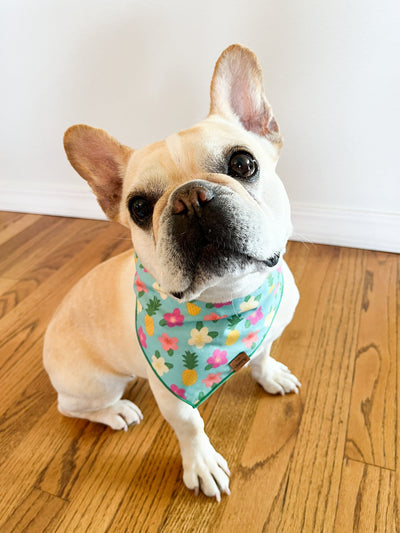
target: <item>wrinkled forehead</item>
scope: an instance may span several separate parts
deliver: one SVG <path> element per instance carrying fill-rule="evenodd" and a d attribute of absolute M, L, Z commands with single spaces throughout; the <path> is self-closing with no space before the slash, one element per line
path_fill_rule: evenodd
<path fill-rule="evenodd" d="M 248 148 L 254 145 L 254 140 L 250 138 L 249 134 L 225 121 L 208 119 L 193 127 L 170 136 L 163 141 L 158 142 L 139 150 L 134 153 L 129 163 L 127 171 L 128 181 L 138 187 L 151 182 L 155 184 L 159 182 L 161 186 L 165 186 L 167 180 L 170 185 L 172 181 L 177 185 L 193 178 L 200 173 L 217 172 L 228 151 L 234 147 Z"/>

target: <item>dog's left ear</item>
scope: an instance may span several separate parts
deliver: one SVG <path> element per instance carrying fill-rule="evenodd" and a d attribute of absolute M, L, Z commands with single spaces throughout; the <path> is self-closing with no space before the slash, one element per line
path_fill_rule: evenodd
<path fill-rule="evenodd" d="M 265 96 L 263 82 L 262 70 L 254 53 L 248 48 L 238 44 L 234 44 L 227 48 L 221 55 L 216 64 L 211 85 L 211 99 L 210 114 L 219 114 L 230 120 L 238 120 L 245 129 L 267 138 L 272 142 L 278 144 L 282 143 L 278 125 L 273 115 L 272 110 Z"/>

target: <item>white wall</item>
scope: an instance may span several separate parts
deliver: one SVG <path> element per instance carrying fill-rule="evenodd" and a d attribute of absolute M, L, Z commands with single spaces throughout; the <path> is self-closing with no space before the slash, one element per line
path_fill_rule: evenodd
<path fill-rule="evenodd" d="M 292 202 L 296 235 L 313 241 L 400 251 L 399 112 L 400 79 L 399 70 L 399 4 L 393 0 L 280 1 L 252 0 L 204 0 L 197 2 L 177 0 L 3 0 L 0 4 L 0 209 L 6 209 L 78 216 L 99 217 L 101 213 L 85 184 L 67 163 L 62 148 L 62 133 L 70 124 L 82 122 L 105 128 L 124 143 L 136 147 L 164 137 L 204 117 L 208 111 L 209 84 L 214 64 L 220 52 L 232 42 L 243 42 L 256 52 L 264 68 L 266 90 L 285 138 L 285 145 L 278 168 Z"/>

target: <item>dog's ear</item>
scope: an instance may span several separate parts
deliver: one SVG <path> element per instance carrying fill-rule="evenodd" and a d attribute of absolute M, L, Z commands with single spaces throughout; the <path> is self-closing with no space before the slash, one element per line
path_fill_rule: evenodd
<path fill-rule="evenodd" d="M 64 135 L 64 146 L 68 159 L 75 170 L 87 181 L 94 192 L 101 207 L 109 219 L 118 220 L 119 209 L 122 193 L 123 178 L 129 158 L 133 150 L 126 146 L 122 145 L 105 131 L 85 125 L 76 125 L 69 128 Z"/>
<path fill-rule="evenodd" d="M 263 82 L 262 70 L 255 55 L 250 49 L 235 43 L 223 51 L 216 64 L 211 85 L 211 99 L 210 114 L 218 114 L 230 120 L 239 120 L 243 127 L 247 130 L 266 137 L 271 141 L 278 144 L 282 143 L 278 125 L 273 115 L 272 110 L 265 96 Z"/>

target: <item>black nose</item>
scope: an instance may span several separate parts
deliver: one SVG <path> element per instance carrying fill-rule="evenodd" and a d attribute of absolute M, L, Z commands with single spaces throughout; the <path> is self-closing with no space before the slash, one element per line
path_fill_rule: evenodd
<path fill-rule="evenodd" d="M 173 195 L 171 199 L 173 212 L 176 214 L 189 214 L 191 215 L 196 214 L 201 217 L 202 207 L 214 198 L 214 193 L 204 185 L 194 185 L 190 183 L 179 188 Z"/>

